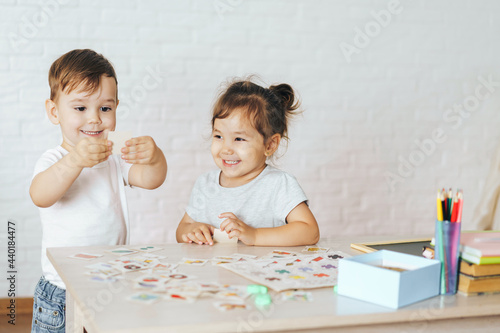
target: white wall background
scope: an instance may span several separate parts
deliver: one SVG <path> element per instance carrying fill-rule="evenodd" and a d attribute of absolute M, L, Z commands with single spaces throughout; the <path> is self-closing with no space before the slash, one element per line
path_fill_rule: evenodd
<path fill-rule="evenodd" d="M 401 1 L 375 0 L 337 1 L 199 0 L 167 1 L 1 0 L 0 5 L 0 165 L 1 263 L 7 263 L 7 218 L 16 219 L 18 296 L 30 296 L 40 275 L 40 246 L 41 232 L 37 208 L 31 202 L 28 191 L 34 163 L 43 152 L 61 142 L 59 128 L 51 124 L 45 116 L 44 101 L 48 96 L 47 72 L 52 62 L 63 53 L 76 48 L 91 48 L 105 55 L 114 65 L 118 76 L 120 104 L 117 130 L 132 130 L 135 135 L 151 135 L 164 152 L 170 165 L 165 185 L 154 191 L 128 190 L 129 208 L 133 225 L 131 239 L 134 244 L 174 242 L 175 229 L 183 213 L 192 185 L 199 174 L 215 166 L 209 153 L 210 109 L 219 84 L 229 77 L 257 73 L 268 83 L 288 82 L 301 94 L 305 113 L 292 124 L 288 151 L 278 165 L 296 176 L 310 198 L 310 205 L 319 222 L 323 238 L 334 235 L 433 233 L 436 189 L 442 187 L 463 188 L 465 193 L 464 229 L 472 229 L 472 213 L 482 189 L 492 154 L 499 140 L 500 60 L 500 1 Z M 7 296 L 7 280 L 1 278 L 0 297 Z M 429 144 L 435 130 L 440 133 L 440 142 Z M 388 181 L 388 172 L 398 177 L 395 182 Z M 477 77 L 494 82 L 485 86 Z M 425 143 L 422 149 L 416 141 Z"/>

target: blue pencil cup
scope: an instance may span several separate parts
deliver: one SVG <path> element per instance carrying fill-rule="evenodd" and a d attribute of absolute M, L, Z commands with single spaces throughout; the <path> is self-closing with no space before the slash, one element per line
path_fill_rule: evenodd
<path fill-rule="evenodd" d="M 454 295 L 457 291 L 458 283 L 458 279 L 460 247 L 460 240 L 461 224 L 460 222 L 440 221 L 436 221 L 435 228 L 435 258 L 441 262 L 440 293 L 444 295 Z"/>

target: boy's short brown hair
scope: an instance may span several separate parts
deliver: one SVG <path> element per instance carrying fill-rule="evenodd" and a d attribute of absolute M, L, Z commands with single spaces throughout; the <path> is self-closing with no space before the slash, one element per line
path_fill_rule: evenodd
<path fill-rule="evenodd" d="M 50 99 L 54 101 L 57 97 L 58 91 L 65 91 L 69 93 L 81 85 L 84 91 L 90 94 L 94 93 L 98 88 L 100 83 L 100 79 L 102 75 L 114 78 L 117 85 L 116 74 L 112 65 L 105 57 L 89 49 L 75 49 L 59 57 L 51 66 L 49 72 Z"/>

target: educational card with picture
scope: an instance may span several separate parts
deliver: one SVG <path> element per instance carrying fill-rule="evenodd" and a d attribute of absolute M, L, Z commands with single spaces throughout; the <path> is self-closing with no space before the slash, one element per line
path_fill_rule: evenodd
<path fill-rule="evenodd" d="M 300 255 L 290 256 L 283 258 L 270 258 L 265 255 L 266 259 L 262 259 L 250 261 L 229 263 L 220 266 L 251 280 L 264 285 L 278 292 L 285 290 L 298 289 L 308 289 L 333 286 L 337 284 L 338 266 L 338 261 L 343 258 L 351 256 L 340 251 L 330 251 L 326 253 L 320 253 L 312 255 Z"/>

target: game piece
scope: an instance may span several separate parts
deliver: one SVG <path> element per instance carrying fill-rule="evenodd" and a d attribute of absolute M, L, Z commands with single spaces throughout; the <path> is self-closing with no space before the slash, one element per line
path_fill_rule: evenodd
<path fill-rule="evenodd" d="M 234 244 L 238 242 L 238 238 L 237 237 L 229 238 L 228 233 L 227 235 L 226 231 L 222 231 L 219 229 L 215 229 L 214 231 L 213 238 L 214 242 L 221 243 L 234 243 Z"/>
<path fill-rule="evenodd" d="M 125 142 L 130 139 L 132 138 L 132 132 L 128 131 L 111 131 L 109 132 L 108 133 L 108 140 L 113 142 L 112 150 L 112 154 L 117 154 L 121 155 L 121 148 L 126 147 Z"/>
<path fill-rule="evenodd" d="M 268 288 L 262 285 L 254 284 L 252 284 L 247 286 L 247 292 L 251 294 L 255 294 L 266 293 L 268 292 Z"/>
<path fill-rule="evenodd" d="M 270 295 L 267 293 L 261 293 L 255 295 L 255 305 L 258 306 L 266 306 L 272 303 L 272 299 Z"/>

